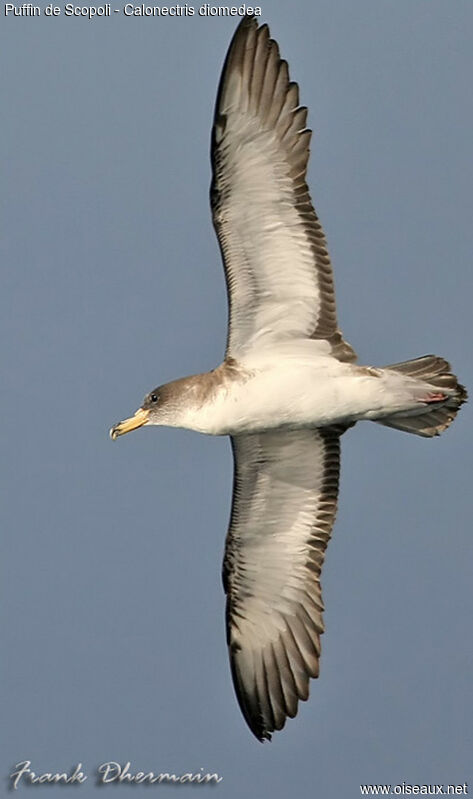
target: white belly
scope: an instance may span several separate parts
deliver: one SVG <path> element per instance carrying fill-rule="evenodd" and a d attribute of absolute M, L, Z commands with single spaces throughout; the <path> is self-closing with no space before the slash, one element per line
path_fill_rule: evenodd
<path fill-rule="evenodd" d="M 245 380 L 230 382 L 220 388 L 213 398 L 198 410 L 190 411 L 183 426 L 205 433 L 216 435 L 258 432 L 273 429 L 295 429 L 303 427 L 318 427 L 365 418 L 376 418 L 394 410 L 391 398 L 387 394 L 384 377 L 376 369 L 372 372 L 341 363 L 332 358 L 302 359 L 290 358 L 255 369 Z"/>

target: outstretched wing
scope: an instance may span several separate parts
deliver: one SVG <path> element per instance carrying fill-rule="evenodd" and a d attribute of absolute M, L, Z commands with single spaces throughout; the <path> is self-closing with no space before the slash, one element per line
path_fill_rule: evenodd
<path fill-rule="evenodd" d="M 345 361 L 354 361 L 357 355 L 343 339 L 337 325 L 332 268 L 323 231 L 313 208 L 305 180 L 308 160 L 311 131 L 306 129 L 307 108 L 299 106 L 298 84 L 289 81 L 287 62 L 280 58 L 277 43 L 270 38 L 267 25 L 258 28 L 255 18 L 247 15 L 239 25 L 230 46 L 223 69 L 217 98 L 212 139 L 213 176 L 211 194 L 213 219 L 224 262 L 229 305 L 229 324 L 226 355 L 237 359 L 253 348 L 293 338 L 311 338 L 321 340 L 321 351 Z"/>
<path fill-rule="evenodd" d="M 323 631 L 320 573 L 336 513 L 340 462 L 339 431 L 327 428 L 310 430 L 241 435 L 232 438 L 235 467 L 232 511 L 223 567 L 224 588 L 227 594 L 227 635 L 233 680 L 240 707 L 251 730 L 259 740 L 271 737 L 270 732 L 283 728 L 287 716 L 295 717 L 299 699 L 308 699 L 309 678 L 319 676 L 320 635 Z"/>

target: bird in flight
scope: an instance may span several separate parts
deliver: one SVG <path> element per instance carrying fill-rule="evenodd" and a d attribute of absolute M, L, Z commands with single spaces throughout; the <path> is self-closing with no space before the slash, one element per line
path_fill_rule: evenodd
<path fill-rule="evenodd" d="M 225 361 L 211 372 L 185 377 L 152 389 L 135 415 L 111 428 L 112 439 L 142 426 L 161 425 L 185 428 L 212 435 L 230 435 L 234 461 L 233 501 L 223 566 L 228 647 L 234 687 L 245 720 L 258 740 L 268 739 L 297 713 L 299 700 L 308 699 L 310 679 L 319 675 L 320 637 L 324 630 L 320 575 L 336 512 L 339 481 L 340 436 L 358 421 L 369 420 L 424 437 L 438 436 L 450 425 L 467 394 L 444 359 L 432 354 L 384 367 L 358 366 L 354 349 L 345 341 L 337 324 L 332 268 L 322 227 L 312 205 L 306 180 L 311 131 L 306 128 L 307 108 L 300 105 L 298 85 L 289 79 L 288 67 L 266 25 L 259 26 L 254 16 L 244 16 L 237 28 L 226 56 L 217 96 L 211 143 L 212 168 L 211 210 L 225 270 L 229 313 Z"/>

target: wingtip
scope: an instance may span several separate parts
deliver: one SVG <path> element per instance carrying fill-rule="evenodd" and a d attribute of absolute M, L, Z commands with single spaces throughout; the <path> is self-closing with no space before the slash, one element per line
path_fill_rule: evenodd
<path fill-rule="evenodd" d="M 270 743 L 272 740 L 272 734 L 267 731 L 264 731 L 258 739 L 260 743 L 264 744 L 266 743 Z"/>
<path fill-rule="evenodd" d="M 245 713 L 245 719 L 251 732 L 258 741 L 263 744 L 268 743 L 272 741 L 272 733 L 268 730 L 264 726 L 261 722 L 255 723 L 252 718 L 251 722 Z"/>
<path fill-rule="evenodd" d="M 258 27 L 258 22 L 256 16 L 252 13 L 246 13 L 242 17 L 235 31 L 234 38 L 238 35 L 239 31 L 249 27 L 254 26 Z"/>

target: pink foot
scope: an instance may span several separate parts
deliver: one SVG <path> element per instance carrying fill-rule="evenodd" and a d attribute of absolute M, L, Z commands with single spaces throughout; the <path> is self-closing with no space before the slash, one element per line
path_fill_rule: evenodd
<path fill-rule="evenodd" d="M 447 395 L 441 392 L 431 392 L 425 396 L 420 399 L 421 402 L 428 403 L 434 403 L 444 401 L 447 399 Z"/>

